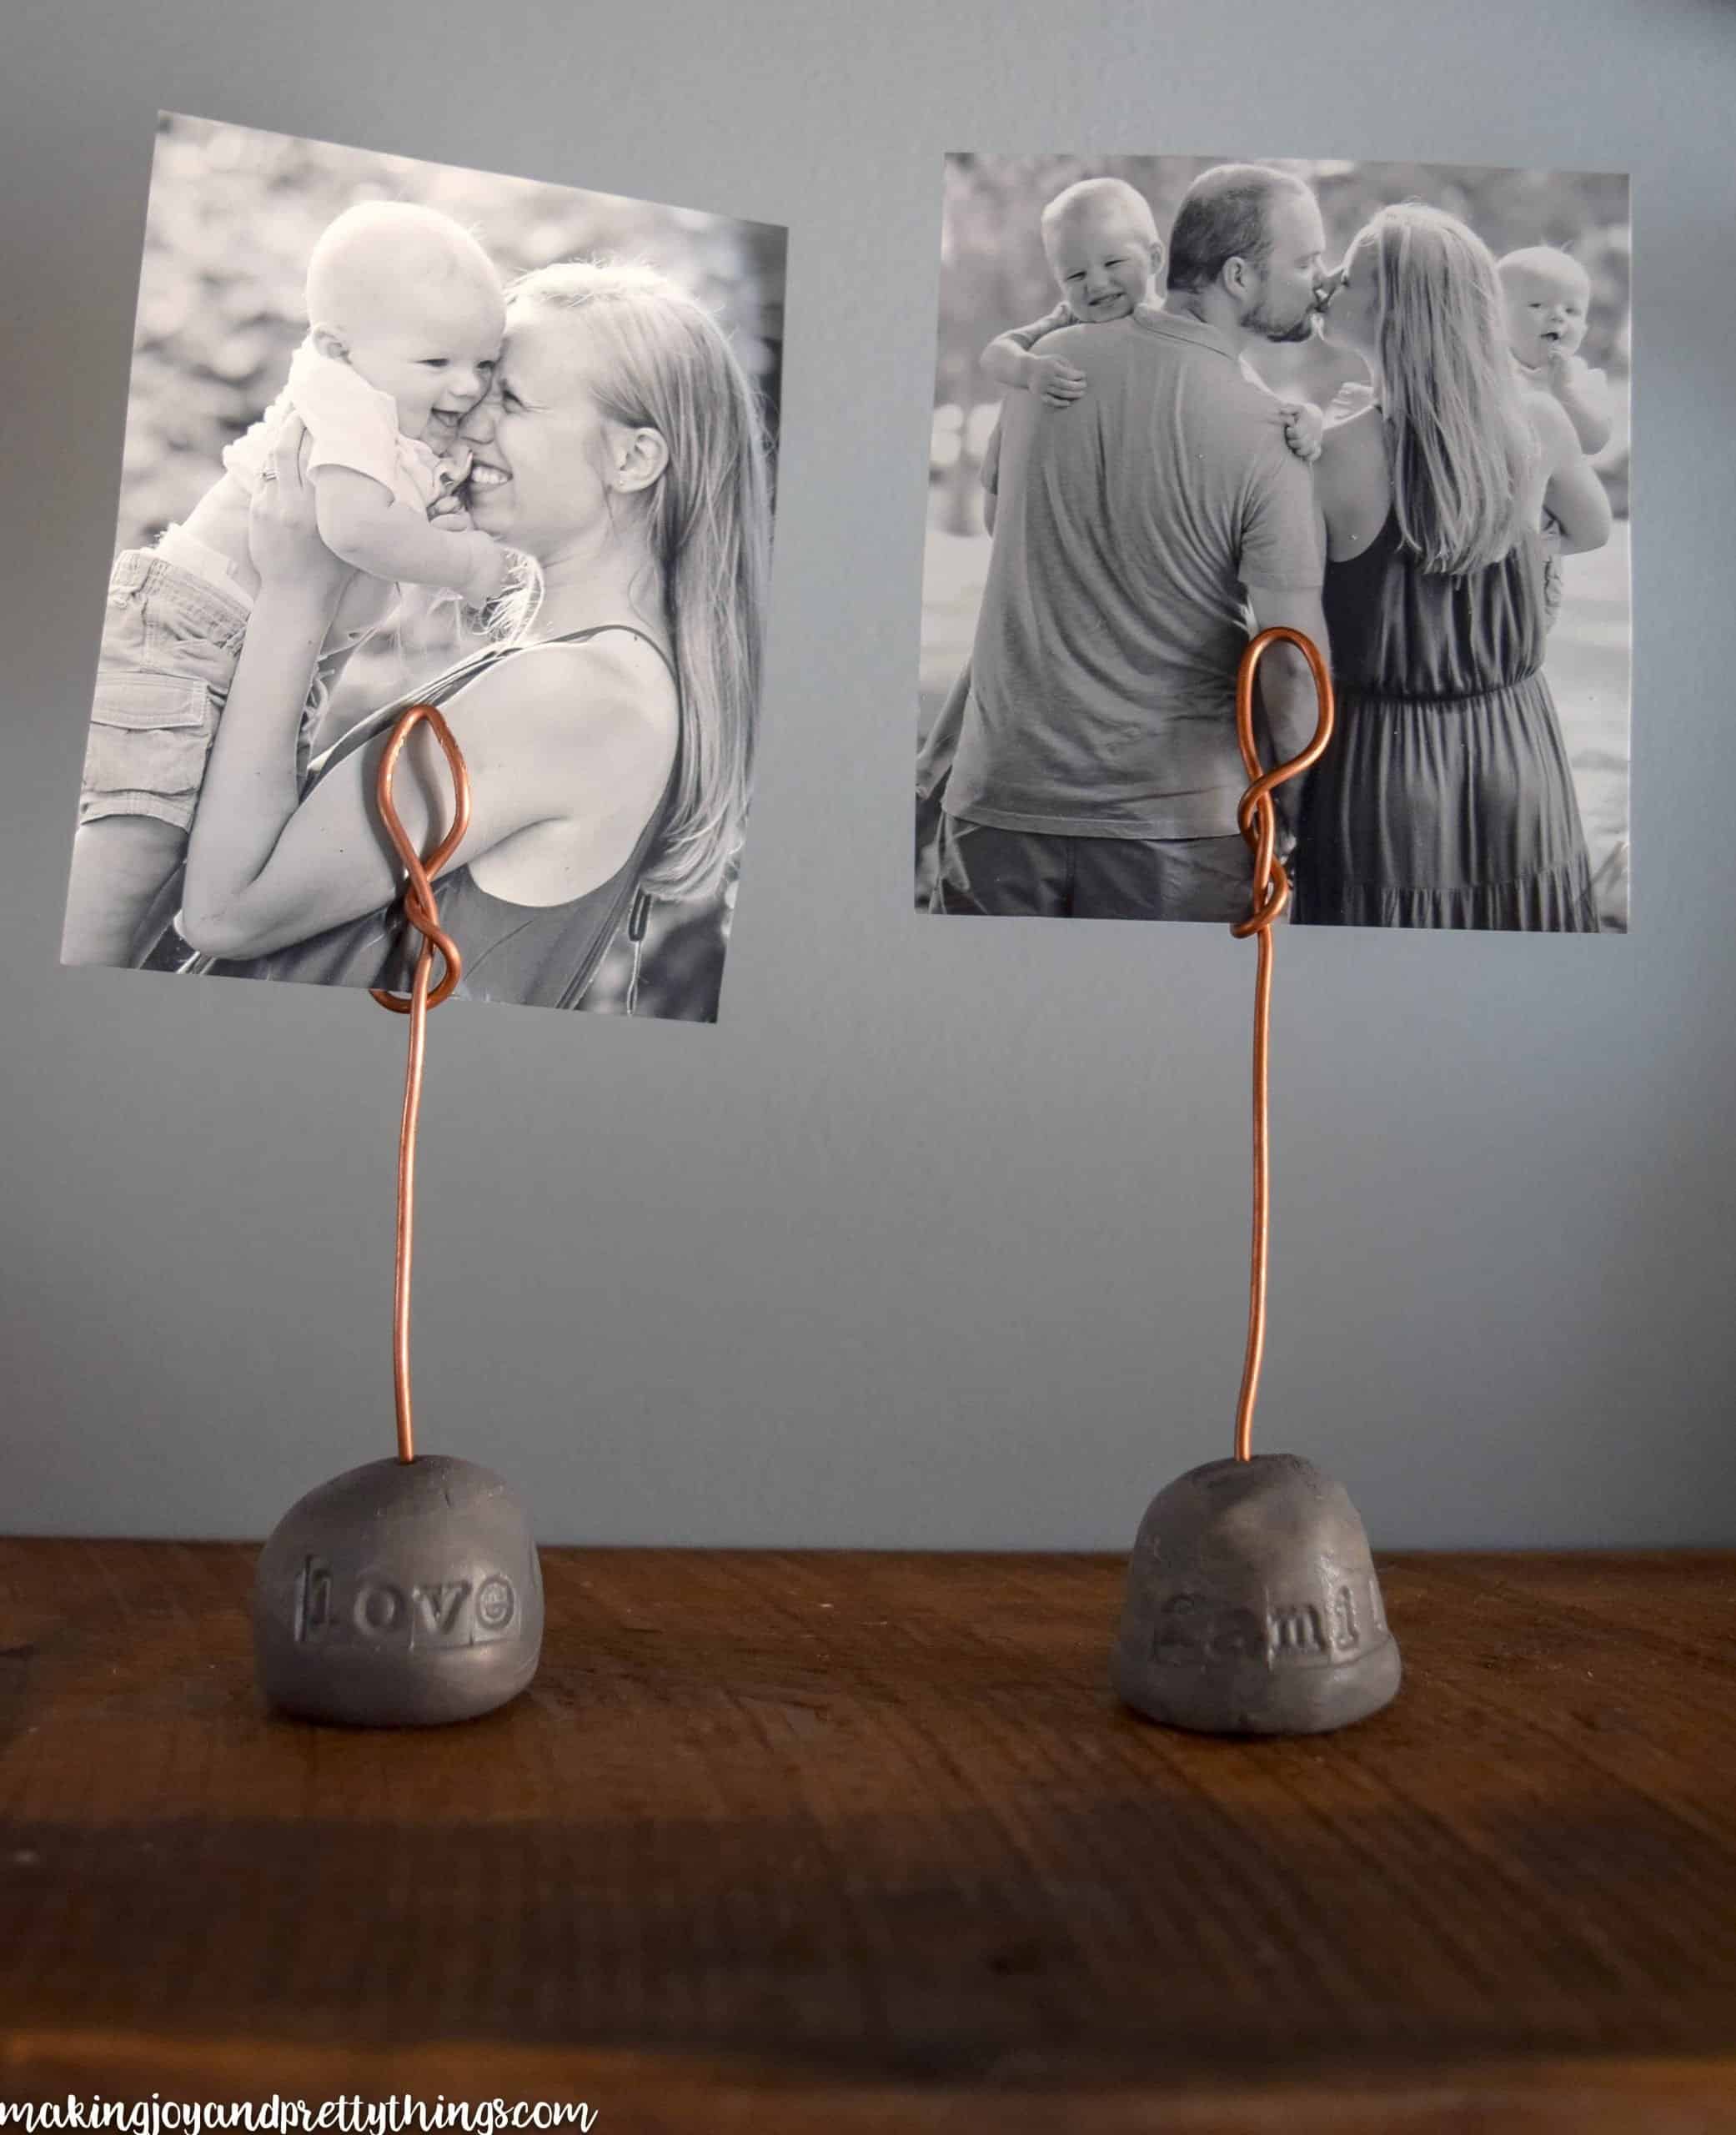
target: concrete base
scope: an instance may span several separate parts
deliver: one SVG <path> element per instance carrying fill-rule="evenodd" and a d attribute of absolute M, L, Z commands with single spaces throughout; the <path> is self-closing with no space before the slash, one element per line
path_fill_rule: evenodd
<path fill-rule="evenodd" d="M 1327 1731 L 1373 1715 L 1397 1695 L 1402 1672 L 1362 1525 L 1344 1489 L 1299 1456 L 1282 1454 L 1213 1462 L 1186 1473 L 1156 1496 L 1142 1521 L 1130 1562 L 1123 1615 L 1111 1660 L 1111 1681 L 1122 1700 L 1150 1718 L 1191 1731 L 1237 1735 L 1288 1735 Z"/>
<path fill-rule="evenodd" d="M 258 1682 L 268 1701 L 304 1719 L 366 1726 L 432 1726 L 476 1717 L 505 1703 L 529 1685 L 539 1662 L 544 1612 L 540 1570 L 527 1515 L 498 1475 L 460 1459 L 422 1454 L 409 1464 L 386 1459 L 345 1473 L 303 1497 L 277 1526 L 262 1552 L 254 1580 L 253 1626 Z"/>

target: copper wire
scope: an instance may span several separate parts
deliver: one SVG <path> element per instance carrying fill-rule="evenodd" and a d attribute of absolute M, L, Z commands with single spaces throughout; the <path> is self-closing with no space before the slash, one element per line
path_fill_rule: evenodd
<path fill-rule="evenodd" d="M 1258 936 L 1252 1063 L 1253 1165 L 1252 1238 L 1248 1333 L 1236 1421 L 1235 1458 L 1241 1462 L 1251 1459 L 1252 1428 L 1265 1345 L 1270 1216 L 1268 1083 L 1272 928 L 1289 905 L 1290 877 L 1276 852 L 1276 816 L 1272 796 L 1277 788 L 1307 771 L 1323 752 L 1333 731 L 1334 703 L 1330 677 L 1322 656 L 1309 637 L 1291 628 L 1277 626 L 1262 630 L 1250 641 L 1240 661 L 1237 679 L 1236 720 L 1239 747 L 1250 781 L 1238 806 L 1237 822 L 1254 857 L 1251 914 L 1231 927 L 1236 938 Z M 1260 662 L 1271 646 L 1282 642 L 1295 646 L 1307 660 L 1315 686 L 1319 715 L 1312 739 L 1299 754 L 1267 771 L 1260 762 L 1253 728 L 1254 686 Z"/>
<path fill-rule="evenodd" d="M 465 836 L 472 813 L 469 778 L 461 752 L 441 713 L 431 705 L 419 703 L 409 706 L 396 721 L 379 761 L 375 791 L 377 806 L 408 877 L 402 902 L 406 920 L 424 937 L 408 1000 L 384 989 L 369 989 L 379 1006 L 411 1018 L 399 1143 L 394 1326 L 394 1374 L 399 1459 L 407 1464 L 414 1459 L 409 1349 L 415 1143 L 422 1090 L 427 1012 L 448 998 L 461 977 L 461 954 L 440 924 L 432 882 Z M 404 746 L 417 725 L 429 726 L 446 760 L 454 784 L 454 820 L 444 835 L 425 855 L 418 855 L 392 802 L 391 784 Z M 429 986 L 436 953 L 444 966 L 439 985 Z"/>

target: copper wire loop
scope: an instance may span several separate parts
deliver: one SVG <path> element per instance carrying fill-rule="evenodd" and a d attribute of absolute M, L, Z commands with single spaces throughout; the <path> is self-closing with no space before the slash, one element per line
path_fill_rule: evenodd
<path fill-rule="evenodd" d="M 1252 1066 L 1253 1156 L 1252 1239 L 1248 1332 L 1236 1420 L 1235 1458 L 1244 1462 L 1251 1458 L 1252 1427 L 1265 1344 L 1270 1211 L 1268 1124 L 1269 1027 L 1272 952 L 1272 928 L 1287 907 L 1292 892 L 1289 875 L 1276 852 L 1276 816 L 1272 796 L 1279 786 L 1299 776 L 1317 761 L 1330 741 L 1335 717 L 1331 679 L 1322 655 L 1309 637 L 1286 626 L 1263 630 L 1247 644 L 1237 671 L 1235 717 L 1239 747 L 1250 781 L 1238 806 L 1237 823 L 1254 858 L 1251 914 L 1231 927 L 1236 938 L 1258 936 Z M 1318 713 L 1314 736 L 1302 752 L 1268 771 L 1261 765 L 1253 727 L 1255 683 L 1259 664 L 1268 649 L 1277 643 L 1291 643 L 1304 655 L 1314 681 Z"/>
<path fill-rule="evenodd" d="M 409 706 L 397 719 L 379 761 L 375 786 L 376 805 L 408 877 L 402 901 L 405 918 L 424 937 L 408 1000 L 384 989 L 369 989 L 379 1006 L 410 1017 L 405 1088 L 399 1143 L 394 1328 L 394 1373 L 399 1459 L 408 1464 L 414 1456 L 409 1360 L 410 1295 L 412 1267 L 415 1142 L 422 1091 L 427 1011 L 446 999 L 460 980 L 462 963 L 459 947 L 440 926 L 432 881 L 461 842 L 470 821 L 472 793 L 463 756 L 439 711 L 420 702 Z M 445 835 L 424 855 L 417 854 L 391 799 L 391 784 L 404 744 L 417 726 L 428 723 L 446 760 L 454 785 L 454 819 Z M 435 954 L 442 959 L 443 974 L 437 986 L 429 987 Z"/>

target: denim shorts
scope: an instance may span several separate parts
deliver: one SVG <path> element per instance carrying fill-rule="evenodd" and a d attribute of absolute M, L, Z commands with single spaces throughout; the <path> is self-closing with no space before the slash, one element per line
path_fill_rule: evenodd
<path fill-rule="evenodd" d="M 117 556 L 111 579 L 81 790 L 78 819 L 82 825 L 107 815 L 151 816 L 184 831 L 190 827 L 218 717 L 228 696 L 247 625 L 248 609 L 203 577 L 151 551 L 129 549 Z"/>

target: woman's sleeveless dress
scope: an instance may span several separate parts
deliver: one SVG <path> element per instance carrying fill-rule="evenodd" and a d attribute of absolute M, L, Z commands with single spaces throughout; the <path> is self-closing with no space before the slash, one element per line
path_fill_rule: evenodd
<path fill-rule="evenodd" d="M 479 887 L 466 866 L 450 870 L 435 882 L 435 899 L 443 926 L 461 951 L 462 976 L 452 997 L 529 1006 L 576 1007 L 620 925 L 631 911 L 645 865 L 666 817 L 679 766 L 678 761 L 630 855 L 615 874 L 574 900 L 547 907 L 509 903 Z M 201 959 L 200 969 L 218 974 L 409 992 L 422 940 L 395 904 L 256 957 Z M 454 668 L 415 696 L 371 715 L 344 735 L 315 768 L 318 774 L 388 729 L 409 702 L 443 703 L 487 666 L 512 656 L 516 648 L 492 648 Z M 604 625 L 543 642 L 580 644 L 607 630 L 625 630 L 650 645 L 675 676 L 666 653 L 655 640 L 627 625 Z"/>
<path fill-rule="evenodd" d="M 1327 565 L 1323 598 L 1338 710 L 1334 739 L 1306 781 L 1298 836 L 1295 917 L 1297 923 L 1578 932 L 1598 930 L 1591 873 L 1573 785 L 1549 689 L 1542 673 L 1546 619 L 1541 537 L 1528 532 L 1503 562 L 1456 577 L 1427 572 L 1402 545 L 1395 512 L 1361 555 Z"/>

